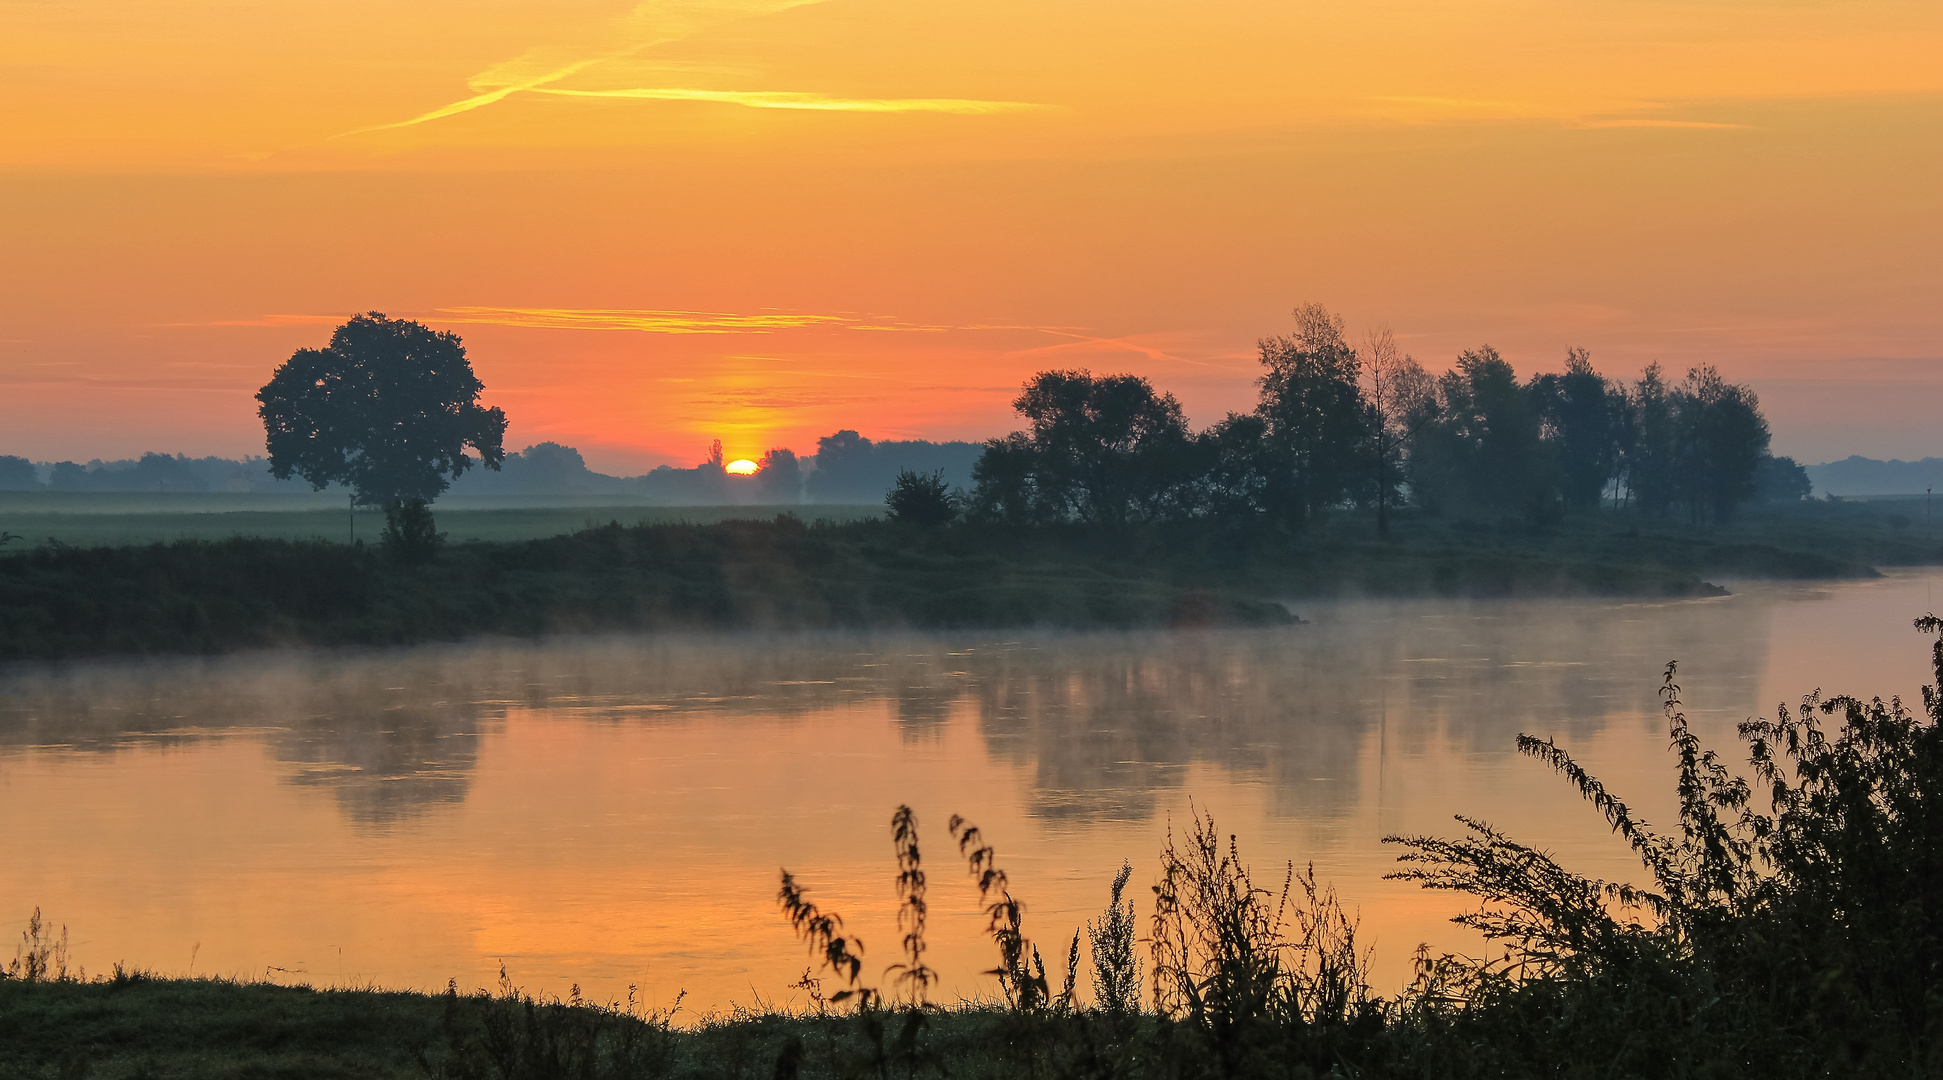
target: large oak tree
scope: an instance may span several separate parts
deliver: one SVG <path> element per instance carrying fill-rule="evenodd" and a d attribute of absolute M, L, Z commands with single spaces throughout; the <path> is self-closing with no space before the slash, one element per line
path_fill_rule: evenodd
<path fill-rule="evenodd" d="M 297 474 L 318 490 L 333 482 L 350 485 L 357 503 L 391 508 L 429 502 L 476 461 L 465 453 L 471 447 L 485 466 L 496 470 L 505 457 L 502 441 L 508 420 L 502 410 L 478 404 L 482 388 L 458 336 L 373 312 L 355 316 L 335 330 L 326 348 L 296 350 L 256 395 L 265 426 L 271 473 L 281 480 Z"/>

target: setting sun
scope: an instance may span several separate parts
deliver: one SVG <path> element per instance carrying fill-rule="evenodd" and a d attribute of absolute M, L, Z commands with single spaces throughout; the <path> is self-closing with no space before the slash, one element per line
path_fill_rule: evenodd
<path fill-rule="evenodd" d="M 757 462 L 747 459 L 739 459 L 728 463 L 725 467 L 725 471 L 733 475 L 750 476 L 760 471 Z"/>

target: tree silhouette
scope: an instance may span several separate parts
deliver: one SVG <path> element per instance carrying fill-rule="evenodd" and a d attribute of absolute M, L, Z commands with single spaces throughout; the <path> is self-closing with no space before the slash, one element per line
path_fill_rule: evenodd
<path fill-rule="evenodd" d="M 34 490 L 40 487 L 36 470 L 32 462 L 25 458 L 8 455 L 0 455 L 0 490 Z"/>
<path fill-rule="evenodd" d="M 1618 445 L 1614 431 L 1619 395 L 1592 366 L 1588 350 L 1569 348 L 1565 373 L 1540 375 L 1531 384 L 1547 442 L 1554 447 L 1559 467 L 1563 502 L 1568 509 L 1584 511 L 1598 509 L 1617 463 Z"/>
<path fill-rule="evenodd" d="M 1808 480 L 1798 465 L 1769 457 L 1769 428 L 1752 388 L 1726 382 L 1712 367 L 1695 368 L 1677 385 L 1651 364 L 1630 387 L 1597 372 L 1586 349 L 1569 349 L 1563 371 L 1521 380 L 1509 361 L 1488 345 L 1463 352 L 1451 370 L 1434 378 L 1383 330 L 1373 331 L 1360 351 L 1344 341 L 1342 320 L 1317 304 L 1297 308 L 1294 334 L 1261 339 L 1261 399 L 1252 414 L 1231 414 L 1198 433 L 1189 432 L 1178 401 L 1138 376 L 1050 370 L 1030 378 L 1013 406 L 1032 426 L 988 442 L 972 471 L 973 491 L 963 507 L 968 520 L 1026 525 L 1075 522 L 1116 527 L 1150 522 L 1201 520 L 1273 533 L 1301 528 L 1333 508 L 1374 507 L 1379 537 L 1388 533 L 1392 509 L 1407 500 L 1423 513 L 1546 526 L 1565 513 L 1597 514 L 1611 494 L 1612 510 L 1661 519 L 1681 508 L 1695 526 L 1728 520 L 1739 505 L 1755 499 L 1799 499 Z M 817 463 L 842 461 L 870 445 L 851 431 L 824 440 Z"/>
<path fill-rule="evenodd" d="M 801 501 L 803 485 L 801 464 L 795 452 L 785 448 L 772 448 L 765 453 L 758 463 L 757 481 L 764 501 L 778 504 L 793 504 Z"/>
<path fill-rule="evenodd" d="M 1363 475 L 1369 432 L 1359 383 L 1363 361 L 1345 339 L 1343 320 L 1316 303 L 1295 308 L 1296 329 L 1294 335 L 1266 337 L 1258 343 L 1260 360 L 1266 370 L 1260 379 L 1261 395 L 1258 411 L 1266 423 L 1268 443 L 1283 460 L 1279 478 L 1269 497 L 1299 523 L 1347 500 Z"/>
<path fill-rule="evenodd" d="M 1453 370 L 1438 379 L 1436 417 L 1421 430 L 1411 450 L 1411 483 L 1419 501 L 1430 508 L 1453 507 L 1486 516 L 1527 516 L 1541 520 L 1557 497 L 1556 463 L 1543 441 L 1539 412 L 1510 364 L 1488 345 L 1461 353 Z"/>
<path fill-rule="evenodd" d="M 1089 371 L 1044 371 L 1027 382 L 1013 405 L 1031 424 L 1031 430 L 990 441 L 974 472 L 973 511 L 979 516 L 1015 522 L 1071 519 L 1110 526 L 1174 516 L 1192 483 L 1194 449 L 1180 405 L 1171 394 L 1158 393 L 1146 379 L 1130 375 L 1093 376 Z"/>
<path fill-rule="evenodd" d="M 470 446 L 488 468 L 498 469 L 505 456 L 501 441 L 508 421 L 501 409 L 481 407 L 477 400 L 482 389 L 458 336 L 374 312 L 355 316 L 335 330 L 325 349 L 297 349 L 256 395 L 265 426 L 271 473 L 280 480 L 297 474 L 318 490 L 333 482 L 349 484 L 358 503 L 384 506 L 394 520 L 400 507 L 432 500 L 475 461 L 464 452 Z"/>
<path fill-rule="evenodd" d="M 1384 328 L 1369 333 L 1360 373 L 1370 444 L 1369 450 L 1376 467 L 1376 491 L 1377 528 L 1379 537 L 1389 536 L 1388 513 L 1403 475 L 1404 447 L 1434 414 L 1434 379 L 1409 354 L 1399 354 L 1390 329 Z"/>
<path fill-rule="evenodd" d="M 1727 383 L 1711 364 L 1692 369 L 1680 386 L 1687 455 L 1688 506 L 1691 519 L 1697 524 L 1709 516 L 1716 521 L 1728 519 L 1737 505 L 1754 497 L 1762 460 L 1769 453 L 1770 431 L 1753 390 L 1745 386 Z"/>
<path fill-rule="evenodd" d="M 890 519 L 927 528 L 949 523 L 957 515 L 957 506 L 941 471 L 925 474 L 903 469 L 885 499 Z"/>

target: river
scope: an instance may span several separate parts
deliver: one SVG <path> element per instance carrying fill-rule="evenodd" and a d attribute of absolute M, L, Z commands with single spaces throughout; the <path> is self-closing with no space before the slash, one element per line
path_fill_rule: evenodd
<path fill-rule="evenodd" d="M 1652 822 L 1669 820 L 1673 778 L 1658 694 L 1664 663 L 1677 658 L 1687 714 L 1734 761 L 1732 725 L 1814 689 L 1917 700 L 1930 658 L 1910 620 L 1930 609 L 1943 574 L 1925 569 L 1843 584 L 1731 582 L 1732 596 L 1678 601 L 1334 602 L 1297 605 L 1306 625 L 1268 630 L 1149 633 L 626 637 L 13 668 L 0 672 L 0 926 L 15 934 L 34 906 L 70 929 L 77 963 L 326 985 L 474 989 L 507 978 L 532 989 L 670 1004 L 685 991 L 684 1016 L 803 998 L 789 987 L 810 962 L 775 908 L 778 869 L 786 866 L 866 941 L 866 984 L 897 957 L 890 815 L 901 802 L 917 810 L 930 880 L 930 960 L 944 975 L 936 997 L 991 995 L 995 955 L 945 821 L 959 813 L 979 825 L 1026 907 L 1026 929 L 1056 970 L 1075 929 L 1097 915 L 1121 861 L 1131 860 L 1143 931 L 1160 844 L 1200 811 L 1235 835 L 1260 884 L 1279 888 L 1286 863 L 1312 864 L 1359 916 L 1384 991 L 1405 981 L 1416 946 L 1476 952 L 1482 943 L 1448 922 L 1463 900 L 1383 879 L 1397 854 L 1384 835 L 1454 831 L 1453 813 L 1482 817 L 1590 875 L 1637 880 L 1637 866 L 1565 782 L 1513 751 L 1518 732 L 1554 736 Z"/>

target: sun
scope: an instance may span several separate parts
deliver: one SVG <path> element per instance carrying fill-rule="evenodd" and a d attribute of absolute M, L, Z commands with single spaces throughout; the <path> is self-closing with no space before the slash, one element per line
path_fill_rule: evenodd
<path fill-rule="evenodd" d="M 758 472 L 759 468 L 757 462 L 747 459 L 739 459 L 728 463 L 725 467 L 725 471 L 731 474 L 745 476 L 752 475 Z"/>

